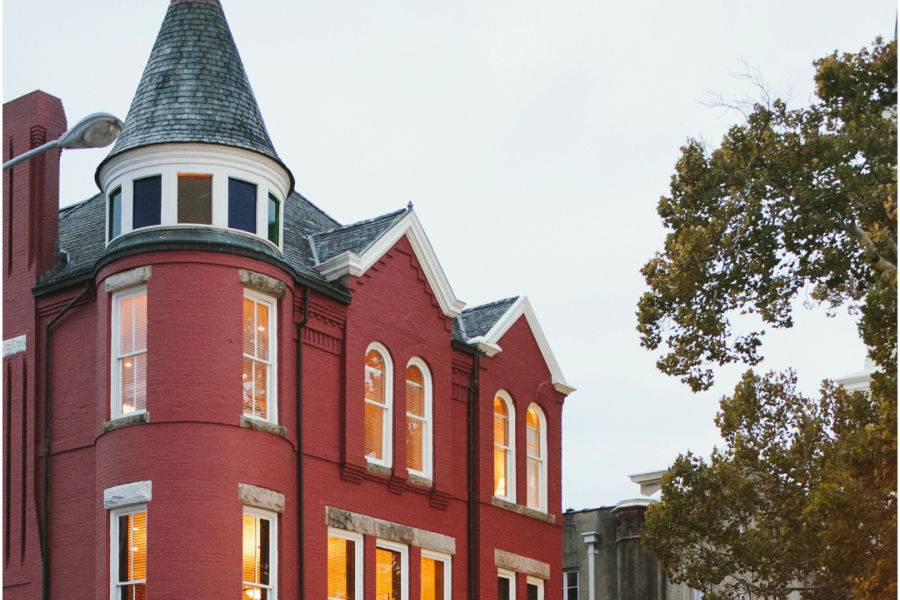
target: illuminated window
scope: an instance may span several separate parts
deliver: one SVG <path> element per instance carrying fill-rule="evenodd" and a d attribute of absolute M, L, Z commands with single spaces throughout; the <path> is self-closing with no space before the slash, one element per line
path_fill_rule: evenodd
<path fill-rule="evenodd" d="M 111 417 L 115 418 L 146 411 L 147 341 L 147 301 L 146 288 L 142 287 L 113 295 L 112 307 L 112 326 Z"/>
<path fill-rule="evenodd" d="M 528 577 L 526 585 L 526 596 L 527 600 L 544 600 L 544 581 L 533 577 Z"/>
<path fill-rule="evenodd" d="M 114 600 L 144 600 L 147 596 L 146 592 L 148 540 L 146 507 L 140 506 L 111 512 L 110 553 L 110 569 L 111 595 Z"/>
<path fill-rule="evenodd" d="M 117 237 L 121 234 L 122 220 L 122 198 L 121 187 L 118 187 L 108 195 L 108 240 L 110 241 Z"/>
<path fill-rule="evenodd" d="M 514 410 L 512 400 L 506 392 L 500 390 L 494 397 L 493 434 L 494 449 L 493 462 L 493 475 L 494 495 L 515 502 L 515 493 Z"/>
<path fill-rule="evenodd" d="M 179 173 L 177 180 L 177 215 L 178 223 L 212 224 L 212 175 L 206 174 Z"/>
<path fill-rule="evenodd" d="M 276 384 L 275 374 L 276 336 L 276 312 L 274 300 L 246 289 L 243 300 L 243 364 L 242 368 L 243 400 L 243 411 L 245 415 L 270 421 L 277 422 Z"/>
<path fill-rule="evenodd" d="M 546 423 L 542 410 L 535 404 L 530 404 L 526 416 L 526 427 L 527 463 L 526 467 L 527 479 L 527 507 L 543 511 L 547 511 L 546 502 Z"/>
<path fill-rule="evenodd" d="M 367 460 L 385 466 L 391 466 L 391 454 L 392 394 L 391 390 L 392 366 L 386 348 L 376 342 L 368 347 L 365 358 L 365 388 L 364 451 Z"/>
<path fill-rule="evenodd" d="M 277 518 L 275 514 L 260 510 L 245 507 L 242 522 L 242 600 L 276 600 L 277 567 L 277 559 L 276 554 Z"/>
<path fill-rule="evenodd" d="M 420 574 L 421 589 L 420 600 L 451 600 L 451 561 L 449 556 L 422 550 Z"/>
<path fill-rule="evenodd" d="M 502 570 L 498 570 L 497 585 L 497 600 L 515 600 L 515 575 L 513 572 Z"/>
<path fill-rule="evenodd" d="M 563 572 L 563 600 L 578 600 L 579 594 L 579 585 L 578 570 L 571 570 Z"/>
<path fill-rule="evenodd" d="M 339 530 L 329 529 L 327 555 L 327 600 L 363 600 L 363 575 L 362 562 L 363 540 L 361 535 Z"/>
<path fill-rule="evenodd" d="M 408 600 L 408 595 L 408 555 L 406 546 L 378 540 L 376 545 L 375 584 L 375 600 Z"/>
<path fill-rule="evenodd" d="M 407 426 L 406 441 L 406 455 L 407 467 L 410 472 L 431 479 L 432 447 L 432 391 L 430 372 L 422 359 L 416 357 L 410 360 L 406 370 L 406 422 Z"/>

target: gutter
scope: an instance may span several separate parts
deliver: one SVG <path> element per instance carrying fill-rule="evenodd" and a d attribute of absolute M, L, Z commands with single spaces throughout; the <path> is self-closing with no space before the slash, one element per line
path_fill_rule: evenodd
<path fill-rule="evenodd" d="M 42 600 L 50 600 L 50 560 L 49 527 L 50 469 L 51 447 L 51 377 L 52 357 L 51 353 L 52 331 L 55 325 L 73 308 L 90 295 L 93 288 L 93 282 L 89 281 L 84 290 L 70 301 L 45 325 L 44 332 L 43 415 L 43 500 L 41 505 L 40 528 L 42 567 Z"/>
<path fill-rule="evenodd" d="M 467 480 L 468 478 L 467 533 L 469 546 L 468 551 L 468 600 L 479 600 L 480 563 L 479 558 L 480 554 L 477 541 L 478 527 L 477 502 L 479 496 L 478 475 L 478 453 L 477 449 L 478 431 L 477 423 L 480 380 L 480 362 L 481 352 L 476 350 L 473 354 L 473 361 L 469 387 L 468 404 L 468 457 Z M 469 352 L 473 352 L 470 346 Z"/>
<path fill-rule="evenodd" d="M 303 493 L 303 445 L 302 422 L 302 403 L 303 395 L 302 391 L 303 377 L 303 348 L 302 335 L 309 318 L 309 299 L 310 289 L 308 285 L 303 285 L 303 318 L 297 325 L 296 356 L 296 398 L 297 402 L 296 413 L 297 448 L 297 539 L 298 577 L 298 600 L 305 600 L 305 565 L 303 544 L 304 540 Z"/>

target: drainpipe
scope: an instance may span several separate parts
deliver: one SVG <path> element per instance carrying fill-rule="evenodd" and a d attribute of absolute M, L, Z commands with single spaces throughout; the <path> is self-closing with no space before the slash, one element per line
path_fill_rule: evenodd
<path fill-rule="evenodd" d="M 303 351 L 302 334 L 309 317 L 309 286 L 303 285 L 303 318 L 297 325 L 296 352 L 297 361 L 296 366 L 297 371 L 296 384 L 296 399 L 297 403 L 296 414 L 297 448 L 297 537 L 298 574 L 298 599 L 303 600 L 305 596 L 305 564 L 303 548 L 304 535 L 303 514 L 303 449 L 302 416 Z"/>
<path fill-rule="evenodd" d="M 478 489 L 478 439 L 477 422 L 480 379 L 480 352 L 475 350 L 470 378 L 468 401 L 468 511 L 467 519 L 469 548 L 468 553 L 468 600 L 479 600 L 478 584 L 480 579 L 479 562 L 477 509 Z"/>
<path fill-rule="evenodd" d="M 586 532 L 582 534 L 584 542 L 588 548 L 588 600 L 596 600 L 595 583 L 595 559 L 597 552 L 597 544 L 599 540 L 599 535 L 595 532 Z"/>
<path fill-rule="evenodd" d="M 51 353 L 52 331 L 55 325 L 73 308 L 88 296 L 93 288 L 93 281 L 89 281 L 84 290 L 71 300 L 45 325 L 44 332 L 43 412 L 43 498 L 40 522 L 42 569 L 42 600 L 50 600 L 50 559 L 49 526 L 50 471 L 51 443 Z"/>

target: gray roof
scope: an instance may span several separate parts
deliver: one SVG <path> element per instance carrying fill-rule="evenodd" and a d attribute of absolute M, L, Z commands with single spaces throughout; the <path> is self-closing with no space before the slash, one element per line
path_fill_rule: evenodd
<path fill-rule="evenodd" d="M 341 253 L 349 250 L 359 255 L 386 231 L 410 211 L 410 207 L 367 220 L 335 228 L 312 235 L 310 241 L 315 247 L 316 257 L 319 262 L 323 262 Z"/>
<path fill-rule="evenodd" d="M 516 296 L 465 309 L 457 317 L 454 322 L 453 334 L 455 339 L 463 341 L 486 334 L 520 297 Z"/>
<path fill-rule="evenodd" d="M 218 0 L 172 0 L 169 6 L 126 118 L 123 131 L 106 160 L 127 150 L 148 145 L 172 142 L 194 142 L 219 144 L 250 150 L 272 158 L 281 164 L 271 141 L 223 12 Z"/>

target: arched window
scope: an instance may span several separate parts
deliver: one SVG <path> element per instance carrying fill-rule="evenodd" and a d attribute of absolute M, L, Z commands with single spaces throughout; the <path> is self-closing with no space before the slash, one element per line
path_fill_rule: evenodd
<path fill-rule="evenodd" d="M 493 470 L 493 490 L 494 496 L 515 502 L 515 412 L 511 397 L 506 392 L 501 390 L 495 394 L 494 402 L 493 435 L 494 447 Z"/>
<path fill-rule="evenodd" d="M 413 357 L 409 362 L 406 369 L 405 383 L 406 391 L 406 422 L 407 426 L 406 441 L 406 457 L 407 467 L 410 472 L 431 479 L 432 449 L 432 388 L 430 374 L 426 365 L 419 357 Z"/>
<path fill-rule="evenodd" d="M 392 385 L 392 365 L 386 347 L 374 341 L 367 349 L 365 359 L 365 411 L 364 434 L 364 452 L 367 460 L 385 466 L 391 466 Z"/>
<path fill-rule="evenodd" d="M 547 457 L 546 420 L 542 411 L 536 404 L 532 403 L 527 410 L 526 419 L 526 429 L 527 463 L 526 467 L 527 481 L 527 507 L 546 512 L 547 508 Z"/>

